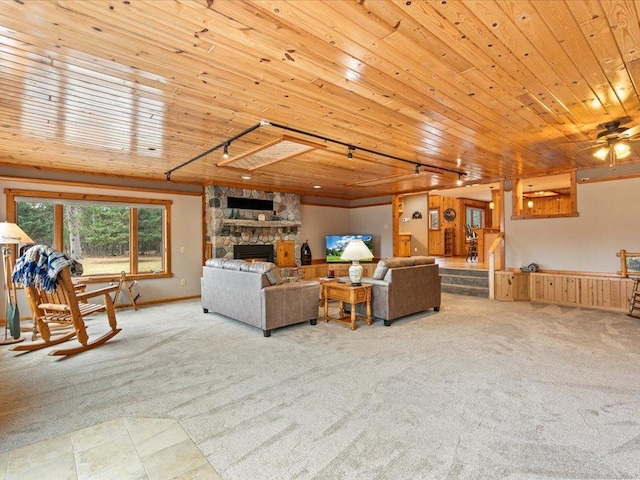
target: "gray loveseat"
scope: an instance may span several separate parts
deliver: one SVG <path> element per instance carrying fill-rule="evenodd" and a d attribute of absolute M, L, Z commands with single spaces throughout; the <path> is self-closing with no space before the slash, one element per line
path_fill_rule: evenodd
<path fill-rule="evenodd" d="M 396 257 L 379 260 L 372 278 L 364 277 L 361 283 L 372 284 L 372 317 L 382 319 L 387 327 L 392 321 L 401 317 L 432 308 L 438 312 L 441 304 L 441 281 L 439 273 L 439 267 L 432 257 L 417 256 L 413 257 Z M 358 313 L 363 314 L 365 309 L 362 305 L 358 305 Z"/>
<path fill-rule="evenodd" d="M 262 329 L 265 337 L 271 336 L 271 330 L 280 327 L 308 321 L 313 325 L 317 323 L 318 311 L 319 282 L 311 281 L 283 282 L 278 268 L 272 262 L 247 262 L 243 260 L 209 259 L 203 268 L 203 275 L 201 279 L 201 290 L 202 306 L 205 313 L 211 311 Z"/>

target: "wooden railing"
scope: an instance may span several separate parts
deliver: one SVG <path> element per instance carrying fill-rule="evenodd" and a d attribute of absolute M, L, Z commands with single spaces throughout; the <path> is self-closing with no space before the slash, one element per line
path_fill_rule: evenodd
<path fill-rule="evenodd" d="M 495 296 L 495 252 L 499 246 L 501 242 L 504 237 L 504 232 L 500 232 L 494 240 L 487 252 L 489 260 L 489 298 L 494 300 Z"/>
<path fill-rule="evenodd" d="M 621 267 L 620 276 L 624 278 L 628 278 L 629 274 L 627 258 L 636 258 L 640 259 L 640 253 L 636 253 L 628 252 L 622 248 L 615 256 L 620 257 L 621 261 Z M 630 272 L 634 275 L 640 275 L 640 270 L 633 270 Z"/>

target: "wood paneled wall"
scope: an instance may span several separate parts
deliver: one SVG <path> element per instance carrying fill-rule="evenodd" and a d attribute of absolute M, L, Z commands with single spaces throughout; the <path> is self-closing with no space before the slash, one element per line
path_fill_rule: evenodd
<path fill-rule="evenodd" d="M 492 214 L 487 202 L 476 200 L 461 198 L 455 198 L 436 195 L 429 195 L 429 209 L 436 208 L 440 210 L 440 229 L 436 231 L 434 230 L 429 231 L 429 255 L 444 255 L 444 228 L 453 228 L 454 235 L 453 244 L 453 256 L 462 256 L 466 255 L 466 246 L 465 241 L 466 235 L 465 228 L 466 208 L 469 207 L 481 208 L 485 210 L 485 226 L 490 226 L 492 221 L 491 216 Z M 444 219 L 444 211 L 449 208 L 455 209 L 456 217 L 453 221 L 448 221 Z"/>

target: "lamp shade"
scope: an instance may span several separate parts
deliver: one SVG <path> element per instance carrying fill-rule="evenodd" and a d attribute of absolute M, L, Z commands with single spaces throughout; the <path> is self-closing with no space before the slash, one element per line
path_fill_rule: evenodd
<path fill-rule="evenodd" d="M 350 241 L 341 256 L 341 260 L 345 260 L 358 261 L 373 258 L 373 254 L 366 245 L 361 239 L 355 239 Z"/>
<path fill-rule="evenodd" d="M 373 254 L 361 239 L 355 239 L 350 241 L 341 256 L 341 260 L 351 260 L 352 264 L 349 268 L 349 276 L 353 286 L 361 285 L 361 281 L 363 269 L 359 262 L 360 260 L 371 259 L 373 258 Z"/>
<path fill-rule="evenodd" d="M 0 222 L 0 244 L 24 244 L 33 243 L 33 241 L 18 225 L 14 223 L 10 223 L 5 221 L 6 222 Z"/>

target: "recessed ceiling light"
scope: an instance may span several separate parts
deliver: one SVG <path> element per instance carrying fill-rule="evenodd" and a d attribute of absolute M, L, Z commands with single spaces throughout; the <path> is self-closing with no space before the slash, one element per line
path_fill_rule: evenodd
<path fill-rule="evenodd" d="M 322 188 L 321 185 L 314 185 L 313 187 L 314 189 L 318 189 Z"/>
<path fill-rule="evenodd" d="M 245 180 L 248 180 L 252 178 L 250 175 L 242 175 L 241 178 Z"/>

